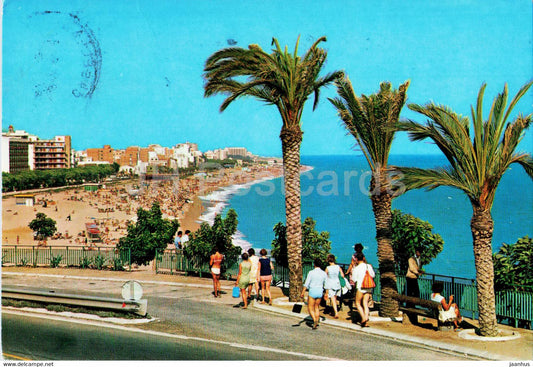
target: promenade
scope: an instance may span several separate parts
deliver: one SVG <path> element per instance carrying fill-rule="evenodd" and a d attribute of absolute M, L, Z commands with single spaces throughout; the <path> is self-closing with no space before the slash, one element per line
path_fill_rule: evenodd
<path fill-rule="evenodd" d="M 320 312 L 324 316 L 323 325 L 351 330 L 356 333 L 367 333 L 407 343 L 412 343 L 432 349 L 447 351 L 481 359 L 503 361 L 529 361 L 533 359 L 533 331 L 500 325 L 505 337 L 492 339 L 476 337 L 473 332 L 477 324 L 476 320 L 464 319 L 467 326 L 462 332 L 446 331 L 436 331 L 436 320 L 420 319 L 420 325 L 405 324 L 385 318 L 381 318 L 375 313 L 371 314 L 370 327 L 362 328 L 353 322 L 349 307 L 344 306 L 337 319 Z M 212 281 L 209 277 L 203 278 L 175 275 L 156 274 L 150 267 L 144 267 L 128 272 L 99 271 L 90 269 L 3 267 L 2 272 L 2 283 L 7 285 L 12 283 L 15 278 L 21 284 L 27 284 L 30 279 L 38 279 L 44 288 L 48 284 L 54 284 L 76 292 L 95 292 L 94 282 L 103 280 L 120 282 L 134 279 L 147 288 L 157 288 L 178 285 L 205 289 L 205 298 L 212 303 Z M 308 315 L 305 304 L 301 313 L 292 313 L 292 305 L 279 287 L 272 287 L 273 306 L 252 301 L 252 308 L 259 311 L 284 315 L 303 326 Z M 230 304 L 238 304 L 241 299 L 231 298 L 231 292 L 234 282 L 222 280 L 222 286 L 225 294 L 215 302 Z M 309 329 L 309 333 L 320 333 L 320 328 L 316 331 Z M 120 291 L 117 286 L 116 296 L 120 296 Z M 144 328 L 151 327 L 149 322 Z M 150 314 L 150 302 L 147 308 Z"/>

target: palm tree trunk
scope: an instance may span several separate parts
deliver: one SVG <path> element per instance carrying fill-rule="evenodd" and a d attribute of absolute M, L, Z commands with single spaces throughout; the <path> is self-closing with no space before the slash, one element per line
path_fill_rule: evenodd
<path fill-rule="evenodd" d="M 477 294 L 479 313 L 479 327 L 480 335 L 485 336 L 497 336 L 498 332 L 495 305 L 494 276 L 494 268 L 492 256 L 492 246 L 491 244 L 494 226 L 490 210 L 485 210 L 477 205 L 473 204 L 473 215 L 471 221 L 471 230 L 473 238 L 473 245 L 475 261 L 477 286 Z"/>
<path fill-rule="evenodd" d="M 375 218 L 376 228 L 376 235 L 378 250 L 378 258 L 380 275 L 381 293 L 381 302 L 379 311 L 379 315 L 383 317 L 397 317 L 399 313 L 399 306 L 398 301 L 394 300 L 393 296 L 397 294 L 394 253 L 392 245 L 392 234 L 391 229 L 392 217 L 391 208 L 392 198 L 390 190 L 390 181 L 385 170 L 377 168 L 372 177 L 370 186 L 372 206 Z"/>
<path fill-rule="evenodd" d="M 286 232 L 288 259 L 289 277 L 289 301 L 294 302 L 298 301 L 301 293 L 303 277 L 302 262 L 302 244 L 301 221 L 300 169 L 300 150 L 303 134 L 300 129 L 289 129 L 284 127 L 281 132 L 280 136 L 282 144 L 284 175 L 286 219 Z"/>

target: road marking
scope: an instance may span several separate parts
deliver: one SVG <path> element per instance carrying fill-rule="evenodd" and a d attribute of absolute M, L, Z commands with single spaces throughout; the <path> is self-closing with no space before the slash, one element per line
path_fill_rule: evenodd
<path fill-rule="evenodd" d="M 2 353 L 3 356 L 9 358 L 13 358 L 13 359 L 26 361 L 30 361 L 32 360 L 24 357 L 18 356 L 12 354 L 6 353 Z"/>
<path fill-rule="evenodd" d="M 310 354 L 294 352 L 273 348 L 255 345 L 236 343 L 198 337 L 195 337 L 178 334 L 171 334 L 155 331 L 138 329 L 117 325 L 110 325 L 105 323 L 85 320 L 81 321 L 77 320 L 65 320 L 65 318 L 51 315 L 28 315 L 27 313 L 10 310 L 4 310 L 3 313 L 7 314 L 11 314 L 28 317 L 32 317 L 72 323 L 102 327 L 130 332 L 135 332 L 157 336 L 160 336 L 175 339 L 196 341 L 210 343 L 214 343 L 242 349 L 257 350 L 295 356 L 297 357 L 318 360 L 338 361 L 342 359 L 332 358 Z"/>

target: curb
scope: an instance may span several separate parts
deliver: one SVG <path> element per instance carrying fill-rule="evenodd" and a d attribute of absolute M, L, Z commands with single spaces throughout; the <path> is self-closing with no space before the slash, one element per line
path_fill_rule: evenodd
<path fill-rule="evenodd" d="M 324 319 L 321 323 L 329 326 L 336 327 L 369 334 L 395 340 L 412 343 L 441 351 L 447 351 L 456 354 L 461 354 L 465 356 L 480 358 L 490 360 L 500 361 L 509 359 L 509 357 L 469 348 L 459 346 L 452 344 L 437 342 L 417 337 L 411 337 L 404 334 L 371 328 L 363 328 L 358 325 L 346 323 L 328 319 Z M 300 319 L 309 317 L 309 315 L 302 317 L 307 313 L 297 314 L 290 311 L 270 306 L 254 303 L 252 306 L 262 311 L 283 315 L 289 317 Z M 370 319 L 372 322 L 389 321 L 395 321 L 390 318 L 386 318 L 371 316 Z M 295 304 L 288 302 L 280 304 L 290 305 Z"/>
<path fill-rule="evenodd" d="M 2 306 L 2 312 L 6 311 L 17 314 L 20 313 L 25 313 L 61 317 L 82 320 L 88 320 L 106 323 L 109 323 L 121 325 L 134 325 L 145 324 L 159 320 L 158 318 L 142 319 L 131 319 L 111 317 L 102 317 L 97 315 L 81 313 L 67 312 L 60 312 L 50 311 L 43 308 L 37 308 L 21 307 L 23 308 L 8 306 Z"/>

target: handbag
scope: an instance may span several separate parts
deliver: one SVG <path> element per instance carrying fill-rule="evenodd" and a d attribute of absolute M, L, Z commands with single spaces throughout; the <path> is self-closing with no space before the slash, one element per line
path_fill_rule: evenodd
<path fill-rule="evenodd" d="M 302 304 L 298 303 L 296 303 L 293 305 L 292 312 L 295 313 L 301 313 L 302 308 Z"/>
<path fill-rule="evenodd" d="M 232 290 L 232 297 L 235 298 L 239 298 L 240 294 L 240 288 L 236 286 L 234 286 Z"/>
<path fill-rule="evenodd" d="M 369 273 L 368 271 L 368 267 L 367 265 L 367 269 L 361 285 L 361 288 L 364 289 L 375 288 L 376 286 L 376 285 L 373 278 L 372 277 Z"/>

